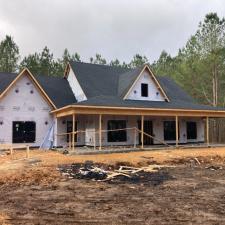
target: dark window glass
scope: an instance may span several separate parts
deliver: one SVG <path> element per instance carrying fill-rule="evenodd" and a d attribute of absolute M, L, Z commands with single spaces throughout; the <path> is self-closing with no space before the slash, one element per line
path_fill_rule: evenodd
<path fill-rule="evenodd" d="M 197 126 L 196 122 L 187 122 L 187 139 L 197 139 Z"/>
<path fill-rule="evenodd" d="M 36 123 L 32 121 L 24 121 L 26 122 L 20 121 L 13 121 L 13 143 L 34 143 L 36 138 Z"/>
<path fill-rule="evenodd" d="M 175 121 L 164 121 L 164 140 L 176 140 L 176 125 Z"/>
<path fill-rule="evenodd" d="M 126 121 L 124 120 L 109 120 L 108 123 L 108 132 L 107 134 L 108 142 L 126 142 L 127 140 L 127 134 L 126 130 L 122 130 L 112 131 L 109 130 L 124 129 L 126 128 Z"/>
<path fill-rule="evenodd" d="M 71 133 L 73 129 L 72 121 L 67 121 L 67 133 Z M 67 134 L 67 141 L 69 144 L 69 141 L 72 142 L 72 134 Z M 77 121 L 75 121 L 75 133 L 77 130 Z M 75 142 L 77 142 L 77 132 L 75 135 Z"/>
<path fill-rule="evenodd" d="M 148 97 L 148 84 L 144 83 L 142 83 L 141 86 L 141 96 L 144 97 Z"/>

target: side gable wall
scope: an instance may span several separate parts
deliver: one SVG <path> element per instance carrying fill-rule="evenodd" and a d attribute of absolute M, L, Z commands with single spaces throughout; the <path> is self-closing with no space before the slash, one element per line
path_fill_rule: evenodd
<path fill-rule="evenodd" d="M 16 84 L 12 87 L 0 101 L 0 122 L 4 122 L 0 127 L 0 143 L 12 143 L 12 121 L 32 121 L 36 122 L 36 142 L 31 144 L 33 146 L 40 146 L 47 132 L 51 126 L 53 122 L 53 118 L 49 112 L 53 109 L 46 101 L 32 82 L 30 78 L 26 75 L 20 77 Z M 19 92 L 17 93 L 15 92 L 16 88 Z M 30 92 L 33 91 L 33 94 Z"/>
<path fill-rule="evenodd" d="M 67 79 L 72 90 L 74 95 L 78 102 L 80 102 L 86 100 L 87 100 L 87 99 L 84 92 L 83 91 L 74 73 L 72 69 L 70 67 L 70 69 Z"/>
<path fill-rule="evenodd" d="M 138 80 L 137 80 L 135 84 L 130 91 L 128 97 L 127 95 L 126 99 L 137 100 L 157 101 L 165 101 L 165 99 L 162 94 L 156 86 L 151 77 L 148 71 L 146 69 L 141 75 Z M 141 83 L 146 83 L 148 84 L 148 88 L 149 94 L 148 92 L 148 97 L 142 97 L 141 94 Z"/>

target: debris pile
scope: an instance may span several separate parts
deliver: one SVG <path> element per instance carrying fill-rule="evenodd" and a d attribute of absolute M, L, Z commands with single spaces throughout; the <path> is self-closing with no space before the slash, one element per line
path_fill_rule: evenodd
<path fill-rule="evenodd" d="M 170 176 L 166 170 L 160 170 L 164 167 L 168 167 L 170 166 L 154 165 L 150 165 L 143 167 L 138 168 L 130 166 L 111 166 L 103 164 L 94 164 L 91 162 L 87 162 L 83 164 L 78 163 L 69 165 L 62 165 L 58 168 L 61 173 L 71 179 L 82 179 L 99 181 L 103 181 L 113 183 L 123 182 L 134 183 L 150 183 L 154 185 L 160 184 L 165 181 L 174 178 Z"/>
<path fill-rule="evenodd" d="M 204 168 L 214 171 L 217 170 L 222 170 L 223 168 L 224 167 L 220 166 L 211 165 Z"/>

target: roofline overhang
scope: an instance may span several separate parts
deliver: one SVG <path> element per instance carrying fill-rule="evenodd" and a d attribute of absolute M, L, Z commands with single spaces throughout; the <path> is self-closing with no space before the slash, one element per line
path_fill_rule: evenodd
<path fill-rule="evenodd" d="M 198 117 L 212 117 L 225 118 L 225 109 L 224 111 L 220 110 L 207 110 L 185 109 L 177 109 L 151 108 L 147 108 L 125 107 L 103 106 L 96 106 L 86 105 L 88 106 L 80 105 L 70 105 L 51 111 L 52 115 L 53 114 L 57 117 L 62 117 L 69 116 L 75 114 L 88 114 L 97 115 L 101 114 L 102 115 L 136 115 L 157 116 L 177 116 Z"/>

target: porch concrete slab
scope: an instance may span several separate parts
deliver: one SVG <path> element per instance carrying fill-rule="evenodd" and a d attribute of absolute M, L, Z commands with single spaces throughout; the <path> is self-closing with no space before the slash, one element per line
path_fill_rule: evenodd
<path fill-rule="evenodd" d="M 210 144 L 208 147 L 207 144 L 201 143 L 203 144 L 190 144 L 180 145 L 178 148 L 174 145 L 169 147 L 160 145 L 154 146 L 145 147 L 144 149 L 138 148 L 122 148 L 124 147 L 118 148 L 111 148 L 109 147 L 101 150 L 97 149 L 93 149 L 85 147 L 78 147 L 73 151 L 69 151 L 69 155 L 89 155 L 102 154 L 121 153 L 125 153 L 143 151 L 152 151 L 163 150 L 161 151 L 168 150 L 179 149 L 184 150 L 182 149 L 201 148 L 206 148 L 221 147 L 225 147 L 225 144 Z"/>

